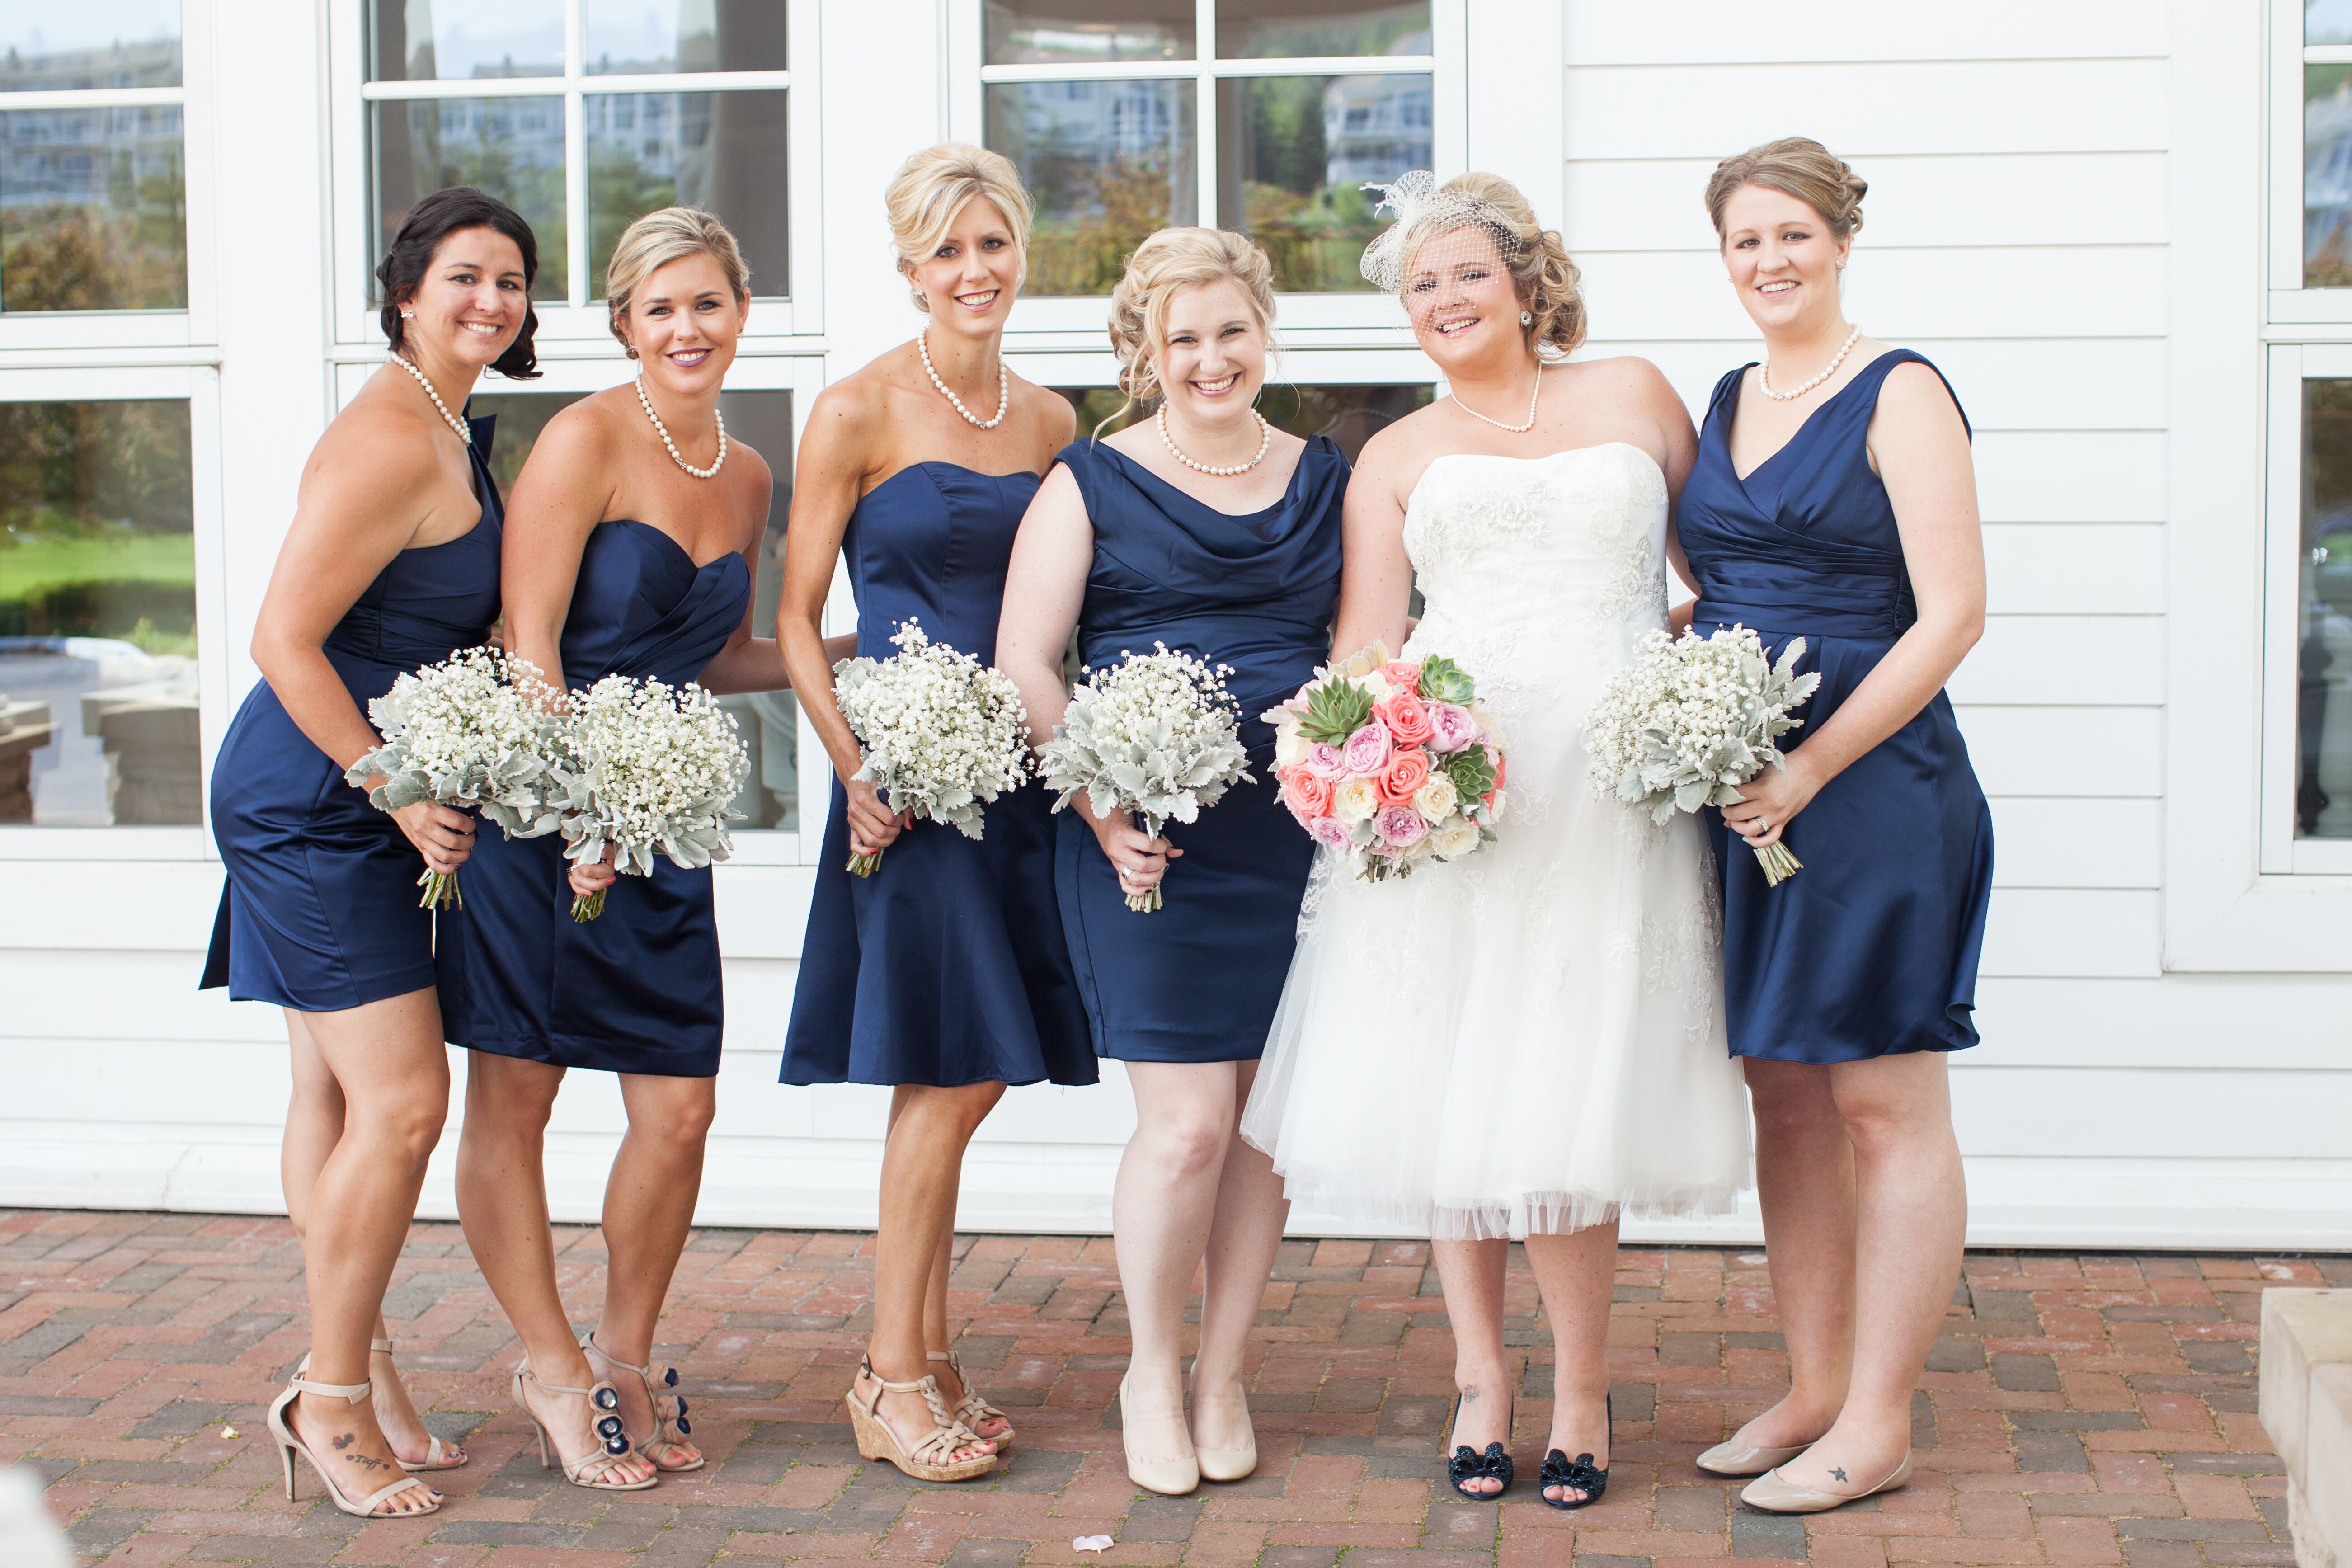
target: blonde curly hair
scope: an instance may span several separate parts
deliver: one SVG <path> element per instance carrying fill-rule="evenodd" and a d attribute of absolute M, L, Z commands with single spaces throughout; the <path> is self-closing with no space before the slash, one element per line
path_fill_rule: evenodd
<path fill-rule="evenodd" d="M 1413 257 L 1430 241 L 1470 226 L 1489 235 L 1530 319 L 1521 329 L 1529 351 L 1544 357 L 1566 357 L 1584 342 L 1590 326 L 1580 288 L 1580 274 L 1557 231 L 1542 227 L 1523 193 L 1508 180 L 1490 173 L 1471 171 L 1439 184 L 1424 173 L 1407 174 L 1395 186 L 1382 187 L 1400 214 L 1394 228 L 1377 237 L 1366 251 L 1365 276 L 1401 296 L 1409 286 Z"/>
<path fill-rule="evenodd" d="M 1120 367 L 1117 385 L 1128 401 L 1112 418 L 1118 418 L 1138 404 L 1161 395 L 1157 365 L 1167 342 L 1167 321 L 1174 298 L 1192 289 L 1229 279 L 1240 284 L 1260 328 L 1271 338 L 1275 315 L 1272 264 L 1263 250 L 1245 236 L 1226 230 L 1190 226 L 1163 228 L 1148 237 L 1131 255 L 1110 297 L 1108 332 Z"/>

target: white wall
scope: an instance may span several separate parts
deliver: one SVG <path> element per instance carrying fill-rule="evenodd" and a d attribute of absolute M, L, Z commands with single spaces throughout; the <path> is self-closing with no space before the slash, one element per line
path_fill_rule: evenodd
<path fill-rule="evenodd" d="M 1469 160 L 1517 178 L 1561 225 L 1587 278 L 1598 353 L 1651 356 L 1699 412 L 1712 381 L 1755 349 L 1717 262 L 1699 194 L 1715 157 L 1797 130 L 1844 152 L 1874 184 L 1849 288 L 1849 312 L 1876 336 L 1923 351 L 1948 372 L 1975 420 L 1994 615 L 1951 691 L 1996 815 L 1999 875 L 1979 1002 L 1986 1044 L 1954 1062 L 1978 1241 L 2063 1245 L 2352 1247 L 2352 1075 L 2340 1045 L 2352 981 L 2272 941 L 2261 963 L 2184 957 L 2179 931 L 2240 884 L 2183 865 L 2202 840 L 2242 836 L 2234 819 L 2182 821 L 2179 800 L 2229 799 L 2255 764 L 2252 738 L 2214 674 L 2252 618 L 2261 518 L 2258 333 L 2216 302 L 2260 289 L 2258 245 L 2212 240 L 2206 193 L 2260 177 L 2260 19 L 2096 0 L 1988 0 L 1958 29 L 1940 12 L 1850 0 L 1769 14 L 1727 0 L 1665 6 L 1475 0 L 1467 13 Z M 269 1210 L 286 1051 L 272 1012 L 191 992 L 220 876 L 214 862 L 142 860 L 116 836 L 86 860 L 0 861 L 1 1202 Z M 773 1082 L 807 900 L 803 868 L 723 867 L 719 895 L 731 1026 L 703 1217 L 717 1223 L 867 1224 L 882 1091 L 780 1089 Z M 826 0 L 822 11 L 824 339 L 828 375 L 845 374 L 914 328 L 885 255 L 877 191 L 898 157 L 948 123 L 943 7 L 928 0 Z M 325 260 L 296 234 L 293 298 L 221 291 L 226 618 L 241 647 L 304 447 L 328 414 Z M 325 166 L 304 150 L 325 117 L 317 8 L 293 0 L 218 6 L 220 275 L 235 279 L 245 237 L 324 193 Z M 974 1145 L 962 1223 L 979 1228 L 1099 1231 L 1131 1106 L 1114 1067 L 1097 1090 L 1016 1089 Z M 551 1156 L 559 1211 L 589 1217 L 620 1118 L 610 1079 L 583 1073 L 568 1088 Z M 449 1214 L 454 1125 L 427 1189 L 427 1212 Z M 1752 1214 L 1721 1225 L 1648 1234 L 1752 1237 Z"/>

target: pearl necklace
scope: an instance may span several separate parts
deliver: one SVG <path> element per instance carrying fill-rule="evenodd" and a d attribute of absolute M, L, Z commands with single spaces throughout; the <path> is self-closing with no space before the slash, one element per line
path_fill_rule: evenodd
<path fill-rule="evenodd" d="M 1156 424 L 1160 437 L 1169 451 L 1180 463 L 1202 474 L 1217 477 L 1230 477 L 1248 472 L 1263 461 L 1270 449 L 1272 426 L 1253 408 L 1249 411 L 1261 428 L 1262 439 L 1257 452 L 1247 462 L 1230 466 L 1212 466 L 1198 462 L 1177 447 L 1170 434 L 1166 420 L 1166 406 L 1163 403 L 1156 416 Z"/>
<path fill-rule="evenodd" d="M 1457 407 L 1475 417 L 1509 433 L 1525 433 L 1530 430 L 1536 420 L 1538 400 L 1539 396 L 1541 377 L 1544 366 L 1543 362 L 1538 360 L 1528 417 L 1524 424 L 1509 425 L 1479 413 L 1464 403 L 1456 393 L 1454 398 Z"/>
<path fill-rule="evenodd" d="M 471 445 L 470 427 L 451 413 L 427 376 L 404 355 L 394 354 L 391 356 L 393 363 L 399 364 L 412 375 L 425 392 L 441 416 L 464 443 Z"/>
<path fill-rule="evenodd" d="M 1777 393 L 1770 387 L 1769 357 L 1759 367 L 1759 390 L 1768 399 L 1782 402 L 1796 400 L 1822 384 L 1835 373 L 1863 333 L 1858 325 L 1822 372 L 1807 382 L 1787 393 Z"/>
<path fill-rule="evenodd" d="M 1009 372 L 1001 353 L 999 361 L 1000 381 L 1000 405 L 994 416 L 984 421 L 974 415 L 953 391 L 950 389 L 937 371 L 928 351 L 927 331 L 918 336 L 918 348 L 926 372 L 935 387 L 950 404 L 962 418 L 982 431 L 994 429 L 1003 421 L 1009 409 Z"/>
<path fill-rule="evenodd" d="M 655 410 L 645 390 L 641 374 L 635 383 L 637 397 L 667 451 L 678 467 L 689 475 L 702 480 L 715 478 L 724 464 L 728 452 L 728 443 L 722 416 L 714 408 L 719 444 L 718 454 L 712 465 L 707 468 L 696 468 L 686 461 L 675 445 L 664 423 Z"/>

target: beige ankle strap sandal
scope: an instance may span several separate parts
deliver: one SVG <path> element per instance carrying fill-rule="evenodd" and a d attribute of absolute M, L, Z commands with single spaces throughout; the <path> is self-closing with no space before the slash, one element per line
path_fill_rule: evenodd
<path fill-rule="evenodd" d="M 537 1430 L 542 1468 L 555 1468 L 551 1458 L 551 1433 L 524 1395 L 525 1384 L 548 1394 L 585 1395 L 598 1413 L 591 1425 L 601 1444 L 599 1449 L 575 1459 L 562 1458 L 559 1444 L 553 1451 L 568 1481 L 585 1489 L 619 1492 L 648 1489 L 658 1484 L 658 1474 L 634 1480 L 616 1479 L 613 1473 L 632 1451 L 618 1414 L 619 1395 L 608 1382 L 587 1387 L 573 1387 L 543 1384 L 525 1363 L 515 1372 L 511 1386 L 513 1400 Z"/>
<path fill-rule="evenodd" d="M 421 1462 L 413 1462 L 400 1458 L 395 1447 L 394 1457 L 403 1470 L 411 1473 L 433 1472 L 457 1468 L 467 1464 L 468 1457 L 461 1447 L 445 1443 L 439 1436 L 427 1431 L 428 1441 L 425 1459 Z M 388 1338 L 376 1338 L 370 1341 L 371 1353 L 393 1357 L 394 1342 Z M 297 1366 L 295 1376 L 299 1377 L 307 1374 L 310 1359 L 307 1352 Z"/>
<path fill-rule="evenodd" d="M 654 1413 L 656 1425 L 650 1436 L 633 1441 L 637 1451 L 665 1472 L 688 1472 L 705 1468 L 707 1458 L 684 1440 L 692 1431 L 687 1416 L 688 1406 L 683 1395 L 656 1393 L 649 1363 L 635 1366 L 611 1356 L 593 1342 L 593 1331 L 579 1342 L 583 1352 L 603 1369 L 635 1373 Z M 666 1368 L 662 1386 L 675 1389 L 679 1380 L 676 1367 Z"/>
<path fill-rule="evenodd" d="M 1000 1457 L 1008 1451 L 1016 1436 L 1015 1428 L 1005 1413 L 990 1403 L 976 1391 L 956 1352 L 951 1349 L 944 1351 L 927 1351 L 927 1361 L 947 1363 L 964 1392 L 954 1411 L 955 1417 L 982 1440 L 993 1443 Z M 981 1428 L 989 1423 L 1002 1423 L 1003 1430 L 992 1434 L 982 1433 Z"/>
<path fill-rule="evenodd" d="M 319 1475 L 331 1502 L 341 1512 L 359 1518 L 412 1518 L 439 1511 L 441 1495 L 421 1481 L 407 1475 L 359 1500 L 349 1498 L 338 1489 L 329 1469 L 294 1431 L 287 1413 L 302 1394 L 342 1399 L 354 1405 L 368 1402 L 373 1394 L 372 1380 L 353 1384 L 329 1384 L 297 1376 L 268 1408 L 267 1424 L 279 1451 L 288 1500 L 296 1500 L 295 1455 L 299 1454 Z M 390 1509 L 383 1506 L 403 1493 L 422 1493 L 428 1505 L 417 1508 Z"/>
<path fill-rule="evenodd" d="M 949 1410 L 935 1377 L 929 1374 L 915 1381 L 893 1382 L 879 1378 L 866 1360 L 860 1360 L 859 1375 L 870 1381 L 874 1389 L 870 1400 L 862 1398 L 854 1384 L 846 1397 L 861 1458 L 887 1461 L 913 1479 L 946 1482 L 969 1479 L 992 1471 L 1000 1462 L 994 1451 L 964 1460 L 950 1458 L 956 1452 L 985 1443 Z M 931 1432 L 909 1448 L 878 1413 L 884 1394 L 920 1394 L 928 1405 L 934 1424 Z"/>

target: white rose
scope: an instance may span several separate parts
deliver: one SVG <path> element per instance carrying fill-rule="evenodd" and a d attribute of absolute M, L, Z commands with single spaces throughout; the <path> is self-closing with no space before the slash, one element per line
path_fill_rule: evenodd
<path fill-rule="evenodd" d="M 1299 732 L 1297 725 L 1286 725 L 1278 731 L 1276 748 L 1276 766 L 1279 769 L 1287 769 L 1305 760 L 1310 750 L 1310 745 Z"/>
<path fill-rule="evenodd" d="M 1347 780 L 1340 784 L 1334 794 L 1332 811 L 1340 821 L 1350 824 L 1369 821 L 1378 809 L 1380 802 L 1377 786 L 1371 779 L 1359 777 Z"/>
<path fill-rule="evenodd" d="M 1465 819 L 1458 819 L 1434 830 L 1424 842 L 1431 845 L 1433 852 L 1441 861 L 1451 861 L 1475 849 L 1481 841 L 1479 828 Z"/>
<path fill-rule="evenodd" d="M 1433 773 L 1412 797 L 1412 805 L 1425 818 L 1433 824 L 1443 823 L 1454 813 L 1457 801 L 1457 791 L 1450 777 L 1443 773 Z"/>

